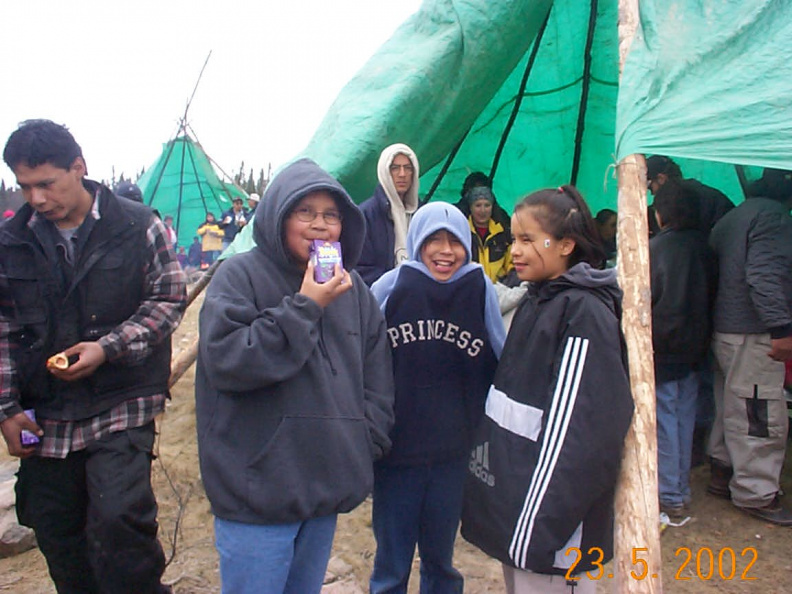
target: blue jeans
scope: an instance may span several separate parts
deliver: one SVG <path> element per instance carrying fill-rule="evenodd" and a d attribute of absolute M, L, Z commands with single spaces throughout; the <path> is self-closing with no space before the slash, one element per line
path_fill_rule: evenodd
<path fill-rule="evenodd" d="M 420 594 L 461 594 L 463 590 L 463 577 L 453 566 L 454 543 L 461 514 L 463 489 L 468 460 L 467 455 L 462 459 L 434 465 L 416 466 L 376 466 L 373 496 L 373 529 L 377 544 L 377 549 L 370 584 L 370 594 L 406 594 L 416 543 L 420 556 Z"/>
<path fill-rule="evenodd" d="M 713 385 L 713 355 L 710 349 L 697 371 L 699 382 L 696 417 L 696 427 L 700 427 L 708 429 L 712 426 L 715 415 L 715 407 Z"/>
<path fill-rule="evenodd" d="M 234 522 L 215 517 L 215 531 L 216 547 L 219 553 L 222 590 L 223 594 L 305 594 L 320 593 L 330 555 L 336 524 L 336 514 L 291 524 L 277 525 L 259 525 Z"/>
<path fill-rule="evenodd" d="M 696 372 L 689 370 L 682 378 L 657 383 L 656 388 L 659 499 L 662 505 L 676 506 L 689 503 L 691 497 L 689 481 L 692 445 L 696 416 L 699 378 Z"/>

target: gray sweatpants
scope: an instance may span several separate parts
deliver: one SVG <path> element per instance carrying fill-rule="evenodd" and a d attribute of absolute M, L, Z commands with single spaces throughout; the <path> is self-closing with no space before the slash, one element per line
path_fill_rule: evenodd
<path fill-rule="evenodd" d="M 588 578 L 585 573 L 580 576 L 580 580 L 576 581 L 574 587 L 570 586 L 564 576 L 541 574 L 514 568 L 504 564 L 502 566 L 507 594 L 595 594 L 597 581 Z M 596 574 L 598 570 L 595 570 L 591 573 Z"/>
<path fill-rule="evenodd" d="M 761 507 L 771 502 L 779 489 L 779 478 L 783 467 L 788 427 L 788 418 L 783 388 L 784 376 L 784 364 L 767 357 L 771 347 L 770 336 L 766 334 L 728 334 L 716 332 L 713 337 L 713 350 L 716 361 L 714 368 L 714 390 L 716 414 L 710 437 L 710 455 L 716 460 L 733 468 L 734 473 L 729 486 L 733 504 L 744 507 Z"/>

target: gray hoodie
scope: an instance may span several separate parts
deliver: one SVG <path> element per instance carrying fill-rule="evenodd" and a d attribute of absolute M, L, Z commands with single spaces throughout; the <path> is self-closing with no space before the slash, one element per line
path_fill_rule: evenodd
<path fill-rule="evenodd" d="M 359 256 L 364 232 L 363 217 L 341 185 L 313 162 L 303 158 L 286 167 L 269 185 L 254 218 L 255 249 L 229 258 L 219 269 L 209 286 L 200 316 L 200 344 L 196 376 L 196 408 L 200 464 L 204 485 L 215 515 L 227 520 L 258 524 L 288 523 L 351 510 L 365 498 L 373 484 L 372 463 L 390 448 L 388 434 L 393 422 L 393 377 L 384 319 L 373 297 L 356 272 L 351 272 L 353 287 L 325 308 L 299 293 L 304 271 L 294 263 L 284 243 L 284 223 L 297 202 L 311 191 L 326 190 L 335 195 L 343 216 L 341 242 L 345 269 L 352 270 Z"/>

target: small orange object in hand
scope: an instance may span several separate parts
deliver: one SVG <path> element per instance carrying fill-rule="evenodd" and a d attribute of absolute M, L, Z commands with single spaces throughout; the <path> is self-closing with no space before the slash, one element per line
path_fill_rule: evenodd
<path fill-rule="evenodd" d="M 46 365 L 49 370 L 57 369 L 64 370 L 69 367 L 69 361 L 67 356 L 62 352 L 60 352 L 50 357 L 47 361 Z"/>

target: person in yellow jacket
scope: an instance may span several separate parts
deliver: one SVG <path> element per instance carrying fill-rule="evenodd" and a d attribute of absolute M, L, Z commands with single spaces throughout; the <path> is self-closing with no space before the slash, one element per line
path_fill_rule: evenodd
<path fill-rule="evenodd" d="M 466 196 L 470 210 L 468 220 L 472 236 L 472 252 L 473 260 L 480 263 L 486 274 L 494 284 L 504 278 L 513 268 L 510 251 L 511 241 L 510 232 L 508 228 L 493 218 L 493 206 L 495 199 L 490 187 L 480 186 L 471 189 L 467 192 Z"/>
<path fill-rule="evenodd" d="M 201 267 L 205 268 L 211 265 L 222 251 L 222 242 L 224 234 L 218 225 L 213 214 L 214 213 L 208 212 L 204 223 L 199 226 L 196 232 L 202 239 L 202 258 Z"/>

